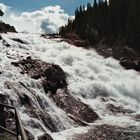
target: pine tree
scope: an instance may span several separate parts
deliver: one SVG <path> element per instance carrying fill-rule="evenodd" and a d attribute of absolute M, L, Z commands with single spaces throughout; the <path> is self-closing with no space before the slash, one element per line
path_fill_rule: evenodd
<path fill-rule="evenodd" d="M 86 11 L 84 6 L 81 6 L 75 10 L 75 20 L 73 21 L 68 21 L 68 25 L 60 29 L 60 33 L 64 35 L 65 34 L 69 33 L 74 32 L 82 38 L 84 39 L 88 39 L 92 44 L 96 43 L 102 39 L 104 38 L 105 39 L 109 41 L 119 41 L 127 39 L 127 44 L 140 52 L 140 4 L 140 0 L 109 0 L 109 4 L 107 0 L 94 0 L 94 5 L 93 3 L 92 7 L 90 3 L 87 4 L 87 9 Z"/>

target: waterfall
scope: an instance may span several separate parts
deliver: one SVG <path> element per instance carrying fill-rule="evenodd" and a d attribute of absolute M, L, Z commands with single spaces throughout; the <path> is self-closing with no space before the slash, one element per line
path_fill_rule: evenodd
<path fill-rule="evenodd" d="M 3 40 L 0 40 L 0 87 L 0 91 L 6 95 L 9 104 L 13 105 L 18 108 L 25 129 L 28 130 L 35 139 L 46 132 L 55 140 L 69 140 L 76 134 L 80 134 L 88 132 L 88 130 L 96 125 L 104 124 L 124 126 L 133 126 L 140 127 L 140 120 L 135 119 L 136 116 L 140 114 L 140 74 L 133 70 L 126 70 L 120 65 L 118 61 L 110 57 L 108 59 L 101 56 L 93 49 L 85 49 L 80 47 L 76 47 L 65 42 L 60 39 L 46 39 L 37 34 L 7 33 L 9 34 L 2 34 Z M 22 68 L 11 65 L 11 62 L 15 62 L 24 59 L 29 56 L 30 56 L 34 59 L 40 60 L 49 63 L 53 63 L 60 66 L 62 68 L 66 75 L 68 86 L 69 95 L 75 100 L 87 105 L 91 109 L 98 114 L 99 118 L 91 123 L 83 121 L 81 122 L 86 126 L 78 124 L 73 116 L 56 104 L 55 100 L 50 98 L 50 94 L 46 94 L 41 83 L 42 83 L 42 79 L 33 79 L 27 74 L 22 74 L 21 69 Z M 19 43 L 16 39 L 23 40 Z M 57 90 L 58 94 L 61 90 Z M 5 45 L 9 43 L 9 46 Z"/>

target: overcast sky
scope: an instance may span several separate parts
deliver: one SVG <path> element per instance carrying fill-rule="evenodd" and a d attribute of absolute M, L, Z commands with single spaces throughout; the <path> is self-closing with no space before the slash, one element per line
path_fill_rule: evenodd
<path fill-rule="evenodd" d="M 22 31 L 36 33 L 43 33 L 41 32 L 53 33 L 58 32 L 59 27 L 66 24 L 69 17 L 70 18 L 74 18 L 74 12 L 77 6 L 81 5 L 85 5 L 89 2 L 91 2 L 91 4 L 93 0 L 1 0 L 0 7 L 5 13 L 4 17 L 2 17 L 2 19 L 3 21 L 15 26 L 17 30 L 21 32 Z"/>

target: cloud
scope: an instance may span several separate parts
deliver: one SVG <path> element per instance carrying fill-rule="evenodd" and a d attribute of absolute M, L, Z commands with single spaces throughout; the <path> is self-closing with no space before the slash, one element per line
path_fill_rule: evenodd
<path fill-rule="evenodd" d="M 49 6 L 42 8 L 42 9 L 31 12 L 23 12 L 19 14 L 20 13 L 12 12 L 11 8 L 9 13 L 8 11 L 6 15 L 3 19 L 6 22 L 15 26 L 15 28 L 19 31 L 24 31 L 34 33 L 44 33 L 42 32 L 49 33 L 54 33 L 58 32 L 59 27 L 66 24 L 70 16 L 66 13 L 65 14 L 64 10 L 58 5 L 54 6 Z M 7 6 L 6 9 L 8 8 Z M 4 4 L 3 6 L 5 6 Z"/>
<path fill-rule="evenodd" d="M 5 5 L 2 3 L 0 3 L 0 11 L 1 9 L 4 13 L 10 9 L 10 7 Z"/>

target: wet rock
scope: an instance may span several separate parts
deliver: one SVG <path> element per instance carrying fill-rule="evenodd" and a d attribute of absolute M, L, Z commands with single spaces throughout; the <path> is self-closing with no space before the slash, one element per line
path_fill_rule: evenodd
<path fill-rule="evenodd" d="M 22 105 L 28 104 L 30 106 L 31 105 L 30 100 L 30 98 L 25 94 L 23 94 L 23 95 L 19 97 Z"/>
<path fill-rule="evenodd" d="M 21 67 L 22 71 L 23 74 L 27 74 L 32 78 L 36 79 L 43 78 L 42 84 L 46 93 L 49 91 L 54 94 L 56 93 L 57 89 L 67 87 L 66 77 L 64 72 L 61 68 L 60 66 L 54 64 L 50 64 L 43 61 L 38 60 L 34 60 L 30 58 L 32 57 L 27 57 L 27 58 L 22 60 L 18 62 L 13 62 L 11 63 L 12 65 Z"/>
<path fill-rule="evenodd" d="M 27 94 L 28 93 L 25 93 L 21 90 L 25 88 L 24 86 L 21 85 L 23 84 L 11 82 L 10 81 L 6 81 L 4 84 L 7 89 L 12 89 L 14 92 L 15 93 L 18 95 L 19 99 L 19 103 L 21 103 L 21 105 L 27 105 L 31 106 L 31 101 L 32 101 Z"/>
<path fill-rule="evenodd" d="M 7 99 L 5 94 L 4 93 L 0 91 L 0 103 L 6 104 L 7 103 Z"/>
<path fill-rule="evenodd" d="M 34 59 L 30 58 L 32 57 L 28 57 L 25 59 L 21 60 L 17 62 L 13 62 L 11 63 L 15 66 L 19 66 L 22 70 L 23 75 L 24 74 L 28 74 L 31 78 L 37 79 L 41 78 L 42 81 L 42 85 L 44 89 L 45 93 L 50 93 L 50 95 L 49 97 L 53 99 L 53 100 L 59 108 L 63 109 L 68 115 L 68 116 L 72 116 L 70 118 L 80 125 L 87 125 L 87 123 L 89 123 L 93 122 L 99 118 L 97 114 L 87 105 L 83 103 L 79 100 L 75 99 L 73 96 L 68 93 L 67 86 L 66 77 L 64 72 L 61 68 L 60 66 L 53 64 L 46 63 L 46 62 Z M 41 115 L 39 115 L 39 117 L 45 125 L 50 131 L 54 132 L 58 131 L 56 125 L 54 124 L 54 120 L 52 120 L 50 116 L 46 113 L 41 113 Z M 63 91 L 64 92 L 59 92 L 59 91 Z M 60 89 L 62 90 L 57 90 Z"/>
<path fill-rule="evenodd" d="M 71 33 L 69 34 L 64 35 L 66 36 L 62 36 L 64 37 L 63 41 L 65 41 L 69 43 L 70 44 L 74 45 L 78 47 L 85 47 L 83 48 L 87 47 L 86 48 L 90 46 L 90 42 L 86 39 L 87 40 L 81 39 L 78 35 Z"/>
<path fill-rule="evenodd" d="M 59 89 L 61 89 L 65 87 L 67 87 L 66 79 L 65 74 L 61 68 L 57 65 L 52 64 L 52 65 L 49 66 L 44 70 L 43 74 L 46 78 L 43 83 L 43 86 L 46 93 L 49 91 L 50 91 L 54 94 L 56 93 L 57 89 L 61 88 Z"/>
<path fill-rule="evenodd" d="M 2 40 L 3 39 L 1 35 L 0 36 L 0 40 Z"/>
<path fill-rule="evenodd" d="M 55 122 L 52 117 L 48 114 L 44 112 L 42 112 L 42 114 L 41 112 L 39 116 L 45 126 L 52 132 L 58 132 L 59 130 L 57 126 L 57 124 L 55 124 Z M 62 124 L 62 126 L 63 126 L 63 125 Z"/>
<path fill-rule="evenodd" d="M 125 109 L 121 106 L 116 106 L 112 104 L 108 104 L 107 107 L 107 109 L 113 113 L 114 114 L 120 114 L 118 113 L 125 114 L 131 114 L 135 112 L 129 109 Z"/>
<path fill-rule="evenodd" d="M 138 114 L 134 116 L 134 119 L 138 121 L 140 121 L 140 114 Z"/>
<path fill-rule="evenodd" d="M 90 44 L 88 40 L 85 40 L 81 39 L 78 35 L 71 33 L 73 34 L 66 34 L 65 37 L 67 40 L 68 38 L 70 42 L 71 39 L 72 43 L 73 44 L 77 46 L 86 47 L 84 46 L 89 46 L 89 44 Z"/>
<path fill-rule="evenodd" d="M 84 123 L 85 122 L 89 123 L 93 122 L 99 118 L 97 114 L 87 105 L 83 103 L 79 100 L 75 99 L 74 97 L 67 93 L 66 95 L 66 91 L 62 92 L 64 91 L 59 91 L 61 92 L 57 92 L 54 96 L 53 94 L 52 98 L 58 107 L 59 107 L 64 110 L 66 110 L 64 111 L 68 114 L 71 114 L 74 118 Z"/>
<path fill-rule="evenodd" d="M 74 45 L 78 47 L 84 47 L 85 48 L 86 47 L 87 48 L 90 44 L 88 40 L 80 40 L 82 39 L 74 40 L 69 39 L 65 39 L 63 40 L 70 44 Z"/>
<path fill-rule="evenodd" d="M 61 130 L 65 130 L 66 128 L 64 125 L 56 115 L 55 117 L 57 117 L 57 121 L 57 122 L 54 120 L 54 116 L 51 116 L 51 113 L 50 115 L 46 112 L 48 111 L 39 110 L 38 108 L 34 108 L 30 107 L 28 110 L 27 108 L 25 113 L 28 113 L 29 116 L 33 118 L 35 118 L 41 121 L 46 128 L 51 132 L 58 132 L 60 131 L 60 127 L 61 125 Z M 30 121 L 30 125 L 34 128 L 35 128 L 39 129 L 43 131 L 43 130 L 45 131 L 41 124 L 33 121 Z M 57 123 L 58 122 L 59 122 L 59 124 Z"/>
<path fill-rule="evenodd" d="M 124 67 L 127 69 L 133 69 L 137 71 L 140 71 L 140 54 L 135 51 L 132 49 L 124 45 L 125 46 L 123 46 L 119 44 L 115 45 L 116 44 L 109 45 L 101 44 L 97 44 L 95 47 L 96 51 L 101 55 L 102 55 L 107 58 L 108 57 L 114 57 L 114 58 L 119 60 L 120 61 L 119 63 Z"/>
<path fill-rule="evenodd" d="M 28 140 L 34 140 L 35 139 L 33 135 L 26 129 L 25 128 L 25 132 Z"/>
<path fill-rule="evenodd" d="M 76 118 L 70 114 L 67 114 L 71 119 L 75 121 L 78 125 L 83 126 L 88 126 L 88 124 L 87 123 L 82 121 L 77 118 Z"/>
<path fill-rule="evenodd" d="M 6 97 L 1 91 L 0 93 L 0 102 L 3 102 L 6 98 Z"/>
<path fill-rule="evenodd" d="M 104 124 L 105 125 L 101 125 L 97 126 L 93 129 L 88 130 L 88 132 L 84 134 L 78 134 L 74 136 L 73 140 L 139 140 L 140 138 L 140 132 L 138 128 L 134 127 L 123 127 L 110 125 Z"/>
<path fill-rule="evenodd" d="M 12 26 L 3 22 L 0 22 L 0 33 L 14 32 L 17 32 L 15 28 L 13 27 L 15 26 Z"/>
<path fill-rule="evenodd" d="M 60 38 L 62 37 L 58 34 L 43 34 L 40 36 L 46 39 L 53 39 Z"/>
<path fill-rule="evenodd" d="M 137 71 L 140 71 L 140 60 L 138 61 L 134 61 L 126 60 L 122 61 L 124 60 L 120 61 L 120 64 L 126 68 L 127 69 L 133 69 Z"/>
<path fill-rule="evenodd" d="M 48 134 L 46 133 L 41 136 L 37 138 L 39 139 L 37 140 L 53 140 L 51 136 Z"/>
<path fill-rule="evenodd" d="M 8 42 L 3 39 L 2 41 L 3 45 L 7 46 L 5 47 L 9 47 L 12 46 L 8 43 L 6 43 Z"/>
<path fill-rule="evenodd" d="M 22 44 L 29 44 L 27 42 L 22 40 L 18 38 L 12 38 L 12 40 Z"/>
<path fill-rule="evenodd" d="M 61 130 L 65 130 L 65 126 L 63 124 L 60 120 L 61 119 L 57 118 L 57 121 L 60 122 L 60 126 L 58 126 L 58 125 L 51 115 L 52 114 L 48 114 L 47 109 L 46 107 L 45 109 L 41 108 L 41 106 L 42 102 L 37 102 L 38 94 L 33 90 L 32 90 L 23 83 L 21 82 L 17 83 L 15 82 L 11 82 L 7 81 L 6 83 L 5 81 L 5 87 L 9 89 L 10 89 L 11 95 L 14 94 L 18 95 L 17 96 L 17 100 L 16 107 L 18 108 L 20 106 L 24 107 L 24 113 L 27 113 L 31 118 L 35 118 L 41 121 L 44 125 L 47 128 L 52 132 L 58 132 L 61 125 Z M 44 130 L 40 124 L 36 122 L 32 121 L 31 120 L 29 124 L 34 128 L 40 129 Z M 56 115 L 55 118 L 57 117 Z M 15 106 L 15 103 L 14 104 Z"/>

